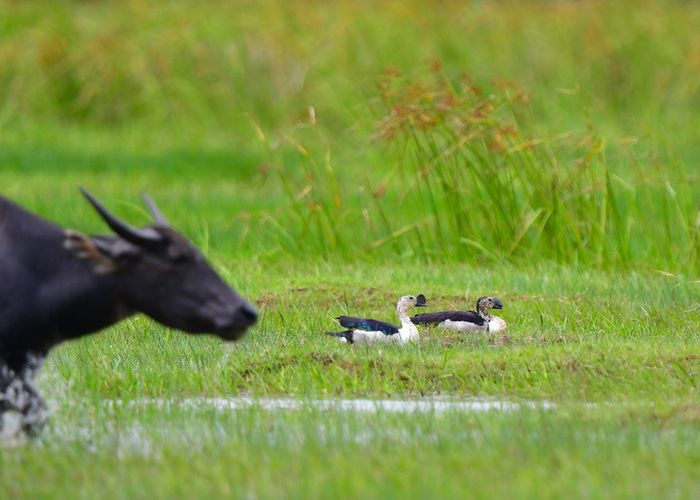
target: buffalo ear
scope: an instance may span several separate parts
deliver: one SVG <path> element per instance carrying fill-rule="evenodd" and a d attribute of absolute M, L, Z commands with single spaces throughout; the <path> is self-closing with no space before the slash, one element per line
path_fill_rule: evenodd
<path fill-rule="evenodd" d="M 124 259 L 135 256 L 138 252 L 138 249 L 127 242 L 118 238 L 91 237 L 77 231 L 71 230 L 66 230 L 63 244 L 64 248 L 72 253 L 80 259 L 87 261 L 91 264 L 94 271 L 98 274 L 107 274 L 118 270 Z"/>

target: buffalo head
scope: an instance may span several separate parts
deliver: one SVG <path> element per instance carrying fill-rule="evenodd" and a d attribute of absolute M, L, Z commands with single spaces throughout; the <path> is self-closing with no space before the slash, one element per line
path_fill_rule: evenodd
<path fill-rule="evenodd" d="M 150 198 L 144 194 L 143 198 L 154 219 L 154 224 L 141 228 L 133 227 L 114 216 L 90 193 L 81 188 L 82 193 L 116 235 L 110 236 L 88 236 L 71 230 L 66 233 L 65 246 L 77 255 L 91 264 L 93 272 L 98 275 L 107 275 L 114 280 L 119 299 L 127 310 L 143 312 L 162 324 L 191 333 L 213 333 L 225 339 L 234 340 L 242 336 L 246 329 L 256 322 L 258 314 L 255 308 L 226 284 L 212 268 L 200 251 L 183 236 L 172 228 Z"/>

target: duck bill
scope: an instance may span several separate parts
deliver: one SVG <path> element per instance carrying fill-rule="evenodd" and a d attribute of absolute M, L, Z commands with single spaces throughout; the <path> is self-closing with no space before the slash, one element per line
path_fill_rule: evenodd
<path fill-rule="evenodd" d="M 503 308 L 503 304 L 501 300 L 497 298 L 494 299 L 494 304 L 493 308 L 496 309 L 501 309 Z"/>
<path fill-rule="evenodd" d="M 425 297 L 423 294 L 419 294 L 416 298 L 416 307 L 425 307 L 428 305 Z"/>

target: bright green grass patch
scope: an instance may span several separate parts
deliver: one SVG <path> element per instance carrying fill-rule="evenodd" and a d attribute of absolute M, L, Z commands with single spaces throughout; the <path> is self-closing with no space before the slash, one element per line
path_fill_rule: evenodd
<path fill-rule="evenodd" d="M 152 322 L 138 317 L 111 329 L 108 333 L 65 345 L 53 353 L 46 371 L 47 379 L 62 386 L 67 380 L 78 398 L 296 394 L 316 394 L 394 396 L 444 394 L 514 396 L 553 400 L 630 401 L 688 400 L 697 397 L 700 362 L 700 317 L 697 300 L 697 284 L 666 276 L 606 275 L 542 268 L 528 271 L 475 269 L 464 266 L 436 266 L 411 269 L 400 266 L 248 266 L 244 269 L 230 269 L 228 274 L 243 294 L 258 303 L 262 316 L 257 326 L 240 342 L 231 346 L 209 337 L 203 338 L 170 332 Z M 428 330 L 419 345 L 360 348 L 344 345 L 322 333 L 336 329 L 334 315 L 355 314 L 394 321 L 396 298 L 407 293 L 425 293 L 432 309 L 471 308 L 476 297 L 488 293 L 500 296 L 506 303 L 501 315 L 510 323 L 507 336 L 496 338 Z"/>

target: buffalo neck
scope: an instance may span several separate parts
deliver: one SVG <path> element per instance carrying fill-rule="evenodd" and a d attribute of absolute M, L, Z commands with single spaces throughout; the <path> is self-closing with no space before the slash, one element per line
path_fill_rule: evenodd
<path fill-rule="evenodd" d="M 5 199 L 0 198 L 0 275 L 4 279 L 0 291 L 0 358 L 5 360 L 23 357 L 26 352 L 45 354 L 53 346 L 65 340 L 77 338 L 108 326 L 133 313 L 122 305 L 118 274 L 95 274 L 90 263 L 79 258 L 64 248 L 65 230 L 28 212 Z"/>

